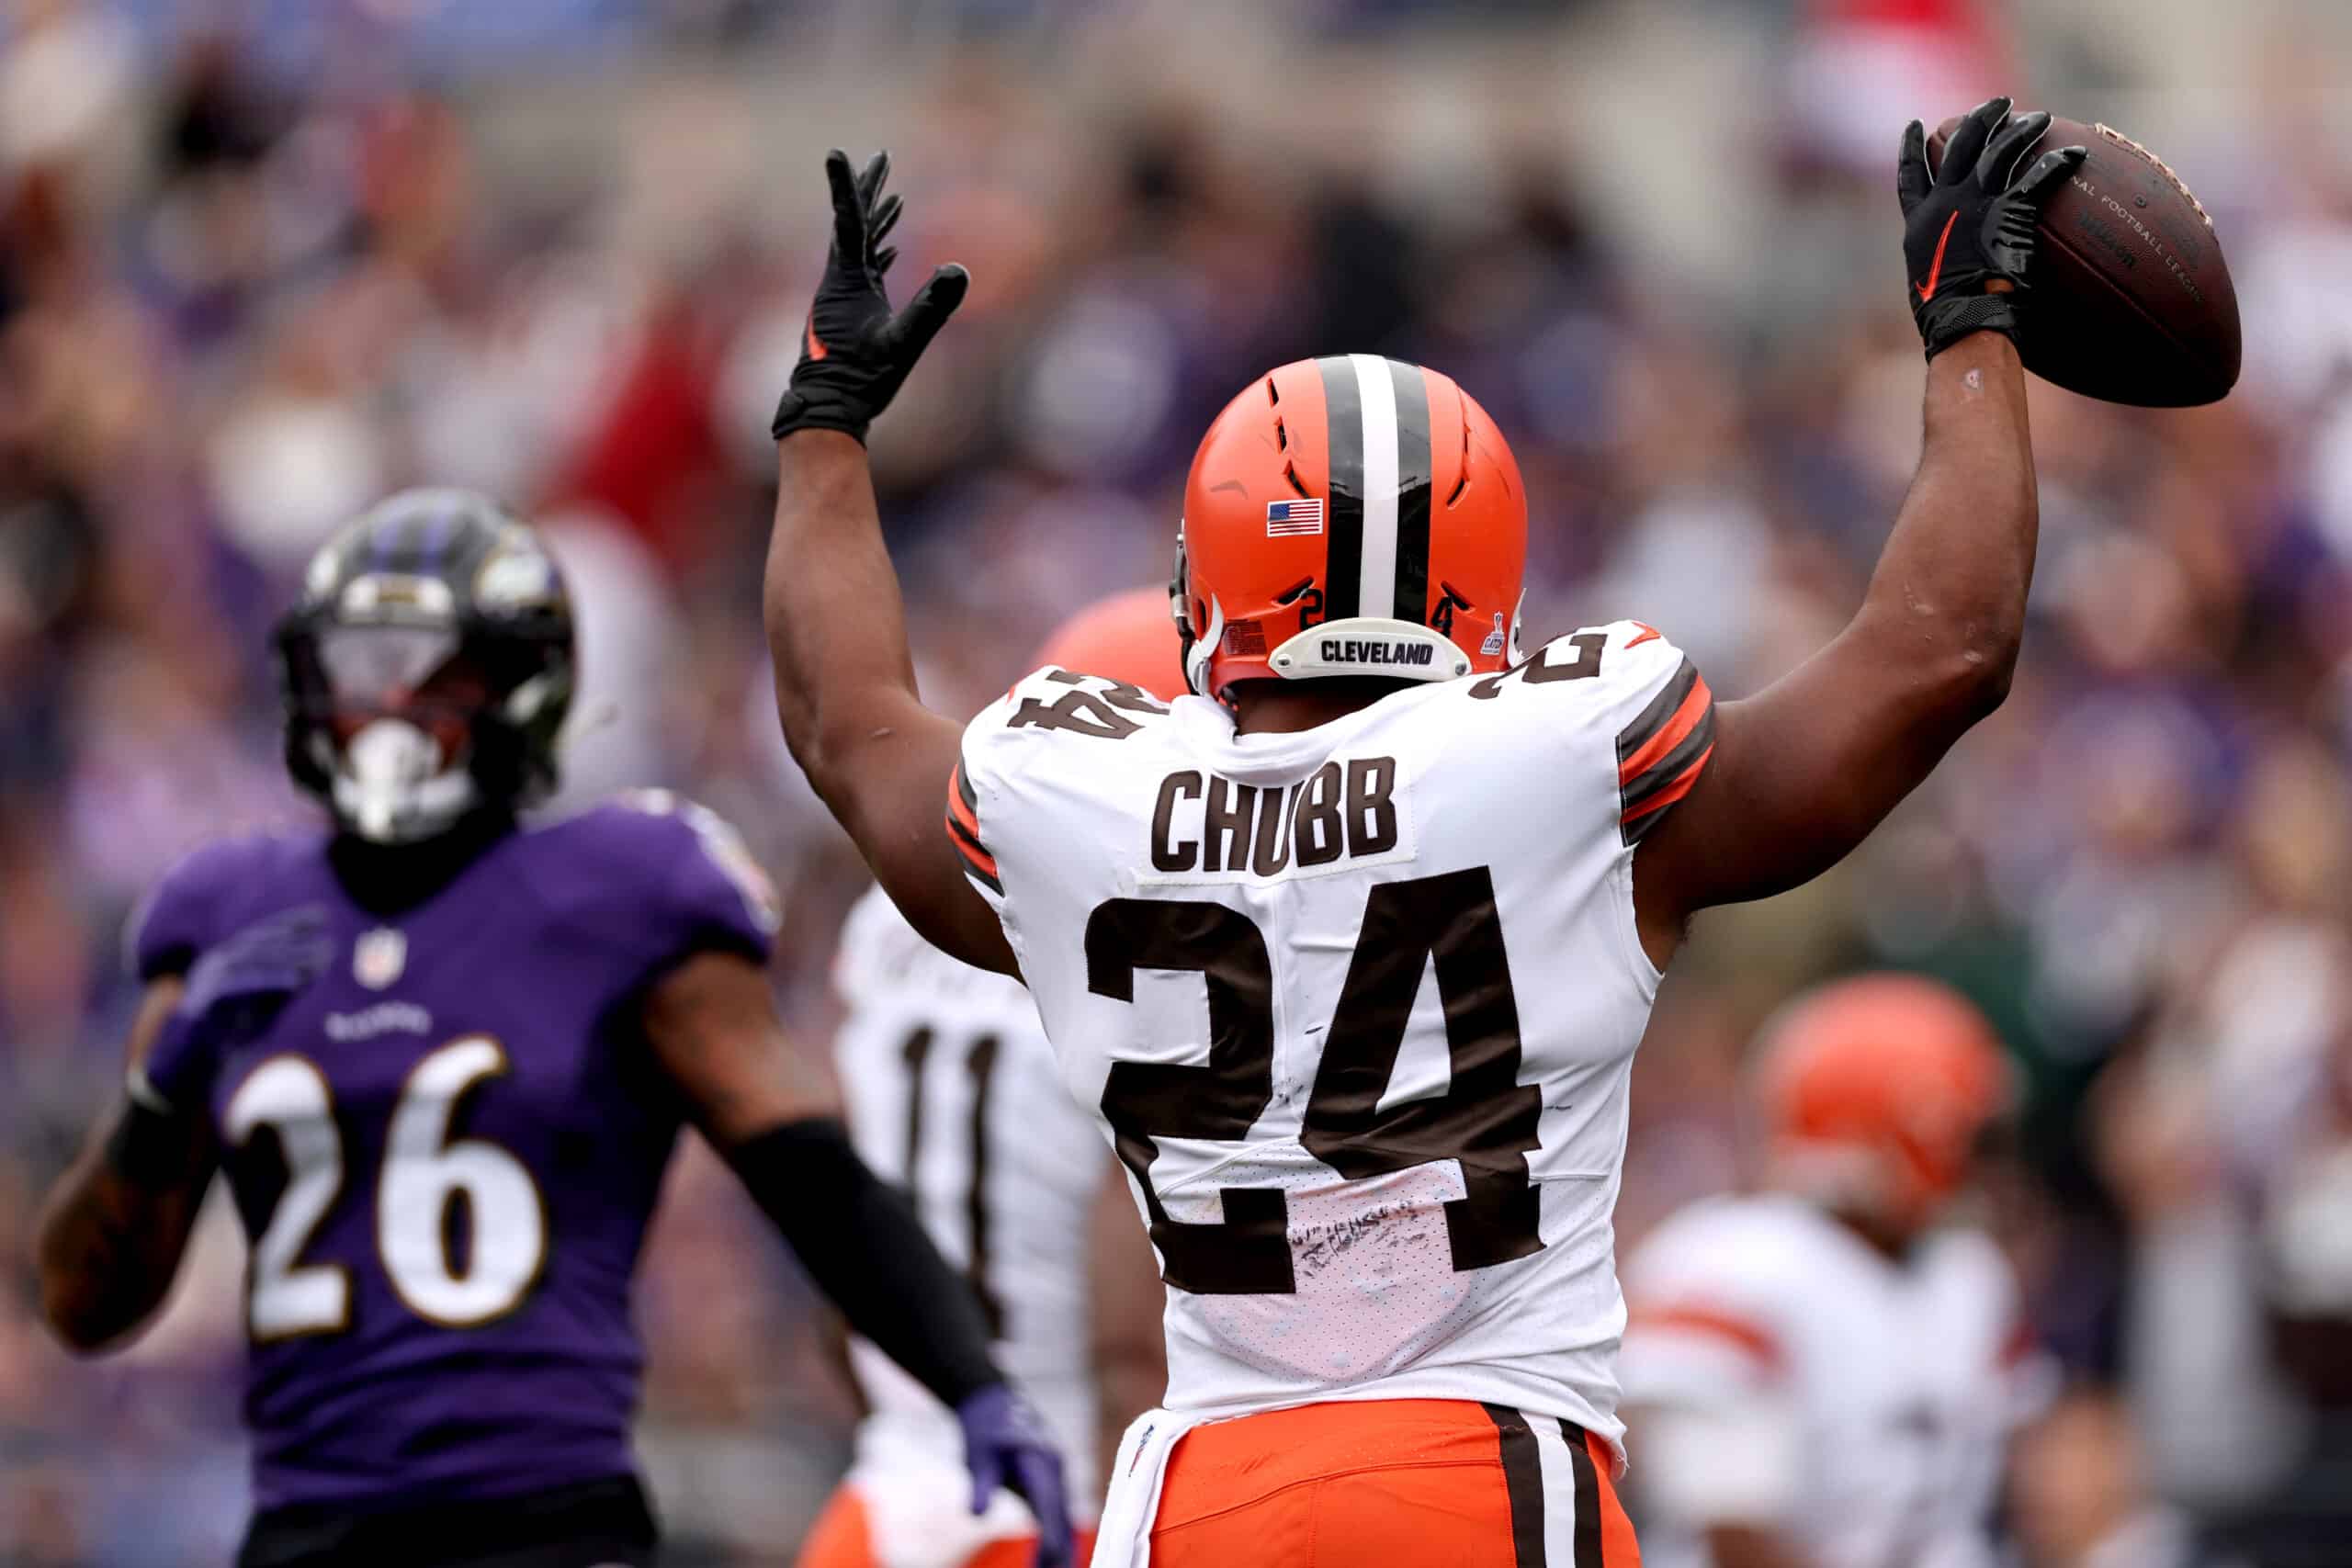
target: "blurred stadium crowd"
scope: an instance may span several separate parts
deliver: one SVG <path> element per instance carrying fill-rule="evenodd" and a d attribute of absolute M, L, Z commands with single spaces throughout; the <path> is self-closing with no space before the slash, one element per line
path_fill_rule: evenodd
<path fill-rule="evenodd" d="M 1820 642 L 1854 604 L 1917 454 L 1917 347 L 1898 306 L 1891 154 L 1902 119 L 1952 112 L 2002 85 L 2158 146 L 2215 212 L 2249 313 L 2247 379 L 2222 407 L 2160 415 L 2035 392 L 2045 536 L 2025 664 L 2010 703 L 1852 863 L 1799 896 L 1706 918 L 1668 986 L 1639 1066 L 1621 1247 L 1678 1203 L 1739 1179 L 1738 1062 L 1756 1023 L 1801 983 L 1863 964 L 1924 968 L 1957 982 L 2001 1024 L 2027 1089 L 2017 1144 L 1984 1198 L 2073 1393 L 2022 1446 L 2007 1528 L 2020 1565 L 2108 1568 L 2194 1521 L 2251 1562 L 2352 1562 L 2352 123 L 2326 118 L 2343 39 L 2324 6 L 2136 6 L 2174 51 L 2118 53 L 2088 20 L 1942 0 L 1551 6 L 1331 0 L 1265 7 L 1004 0 L 847 6 L 574 0 L 475 8 L 421 0 L 199 6 L 17 0 L 0 53 L 0 1563 L 221 1562 L 243 1499 L 232 1393 L 238 1247 L 218 1224 L 170 1320 L 129 1360 L 76 1366 L 38 1330 L 23 1265 L 30 1205 L 112 1084 L 130 987 L 116 946 L 141 890 L 198 839 L 300 809 L 279 769 L 266 628 L 311 545 L 379 491 L 424 479 L 492 490 L 546 523 L 582 605 L 584 669 L 567 796 L 656 783 L 696 795 L 741 825 L 787 892 L 779 984 L 812 1050 L 827 1036 L 831 935 L 861 872 L 783 755 L 768 701 L 754 587 L 774 463 L 764 432 L 824 239 L 819 152 L 888 140 L 922 220 L 901 272 L 964 260 L 976 290 L 875 442 L 936 699 L 977 707 L 1069 605 L 1165 573 L 1182 463 L 1239 375 L 1308 353 L 1369 349 L 1447 368 L 1512 433 L 1535 507 L 1534 630 L 1634 615 L 1667 626 L 1727 695 L 1756 688 Z M 801 1286 L 712 1162 L 683 1161 L 645 1279 L 649 1466 L 688 1564 L 783 1562 L 839 1460 L 851 1409 Z M 2219 55 L 2208 10 L 2253 19 Z"/>

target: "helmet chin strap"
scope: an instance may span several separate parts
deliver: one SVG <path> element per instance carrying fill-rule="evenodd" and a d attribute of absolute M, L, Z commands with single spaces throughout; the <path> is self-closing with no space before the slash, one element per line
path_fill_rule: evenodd
<path fill-rule="evenodd" d="M 1224 617 L 1221 605 L 1213 595 L 1210 602 L 1210 622 L 1185 650 L 1185 667 L 1188 682 L 1195 694 L 1219 696 L 1211 691 L 1209 668 L 1212 656 L 1221 644 L 1224 635 Z"/>
<path fill-rule="evenodd" d="M 1195 652 L 1203 647 L 1199 633 L 1193 624 L 1189 604 L 1190 583 L 1183 520 L 1180 517 L 1177 532 L 1174 563 L 1169 588 L 1170 615 L 1176 626 L 1180 646 L 1180 661 L 1190 690 L 1196 694 L 1206 694 L 1206 651 Z"/>
<path fill-rule="evenodd" d="M 331 787 L 336 815 L 359 837 L 381 844 L 413 842 L 443 832 L 478 802 L 478 788 L 469 770 L 446 765 L 438 746 L 424 731 L 400 718 L 373 719 L 345 745 Z"/>

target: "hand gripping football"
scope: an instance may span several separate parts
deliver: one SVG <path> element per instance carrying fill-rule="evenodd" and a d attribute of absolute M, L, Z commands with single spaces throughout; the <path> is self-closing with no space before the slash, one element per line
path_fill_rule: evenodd
<path fill-rule="evenodd" d="M 2018 154 L 2020 170 L 2047 148 L 2083 145 L 2089 157 L 2041 207 L 2040 240 L 2029 281 L 2034 299 L 2019 351 L 2027 367 L 2048 381 L 2102 400 L 2146 406 L 2184 406 L 2214 402 L 2228 393 L 2239 376 L 2242 342 L 2235 290 L 2210 216 L 2173 171 L 2150 152 L 2109 128 L 2054 118 L 2041 141 Z M 1927 149 L 1932 168 L 1959 121 L 1957 116 L 1935 130 Z"/>

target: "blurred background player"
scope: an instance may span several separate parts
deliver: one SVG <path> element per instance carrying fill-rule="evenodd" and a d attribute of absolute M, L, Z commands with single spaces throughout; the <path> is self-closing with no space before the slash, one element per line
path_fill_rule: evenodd
<path fill-rule="evenodd" d="M 897 310 L 884 289 L 901 200 L 883 193 L 889 160 L 827 156 L 834 241 L 775 422 L 780 479 L 764 597 L 780 717 L 791 750 L 910 922 L 950 953 L 1026 980 L 1069 1083 L 1100 1115 L 1145 1207 L 1169 1292 L 1170 1394 L 1122 1443 L 1098 1536 L 1096 1563 L 1631 1564 L 1639 1554 L 1612 1484 L 1622 1454 L 1614 1358 L 1623 1322 L 1610 1222 L 1623 1172 L 1631 1065 L 1661 976 L 1697 910 L 1797 887 L 1842 860 L 2009 690 L 2039 522 L 2018 339 L 2030 333 L 2035 205 L 2085 157 L 2079 145 L 2027 156 L 2050 121 L 1995 97 L 1964 117 L 1931 176 L 1917 120 L 1902 135 L 1894 179 L 1925 372 L 1923 453 L 1862 605 L 1813 657 L 1762 694 L 1718 707 L 1692 661 L 1651 626 L 1621 620 L 1521 649 L 1528 491 L 1501 430 L 1452 378 L 1369 353 L 1294 361 L 1250 381 L 1208 427 L 1185 483 L 1170 592 L 1192 694 L 1165 705 L 1133 687 L 1057 670 L 1031 675 L 963 727 L 923 705 L 863 442 L 971 283 L 944 265 Z M 927 833 L 926 777 L 944 786 L 944 832 Z"/>
<path fill-rule="evenodd" d="M 1755 1068 L 1754 1112 L 1769 1143 L 1762 1192 L 1706 1200 L 1666 1222 L 1629 1258 L 1624 1277 L 1631 1314 L 1622 1361 L 1646 1562 L 1654 1568 L 1990 1568 L 1990 1520 L 2011 1430 L 2024 1413 L 2018 1293 L 2005 1258 L 1982 1231 L 1944 1223 L 1970 1179 L 1981 1139 L 2011 1105 L 2008 1066 L 1987 1021 L 1954 990 L 1927 978 L 1883 974 L 1837 982 L 1796 1000 L 1768 1028 Z"/>
<path fill-rule="evenodd" d="M 2127 1404 L 2111 1391 L 2086 1384 L 2065 1392 L 2020 1433 L 2010 1448 L 2005 1512 L 2021 1568 L 2226 1568 L 2256 1560 L 2233 1551 L 2209 1552 L 2197 1544 L 2185 1515 L 2152 1493 L 2146 1452 Z"/>
<path fill-rule="evenodd" d="M 530 529 L 469 492 L 418 490 L 386 500 L 322 548 L 279 634 L 289 769 L 331 808 L 334 829 L 223 840 L 190 856 L 156 888 L 130 944 L 147 996 L 131 1035 L 127 1098 L 51 1197 L 38 1247 L 44 1305 L 56 1333 L 80 1350 L 106 1349 L 140 1327 L 167 1293 L 216 1166 L 226 1173 L 249 1238 L 247 1420 L 254 1432 L 254 1515 L 239 1561 L 246 1568 L 335 1563 L 567 1568 L 652 1562 L 656 1532 L 630 1450 L 641 1356 L 629 1314 L 629 1281 L 677 1133 L 690 1120 L 715 1144 L 842 1312 L 954 1409 L 983 1496 L 1000 1478 L 1023 1485 L 1046 1520 L 1045 1562 L 1068 1561 L 1057 1461 L 1031 1413 L 992 1363 L 980 1308 L 905 1208 L 854 1156 L 822 1082 L 797 1069 L 760 966 L 779 916 L 766 880 L 716 817 L 654 793 L 526 829 L 514 816 L 552 786 L 574 671 L 572 611 L 563 581 Z"/>
<path fill-rule="evenodd" d="M 1068 1459 L 1072 1510 L 1088 1540 L 1118 1438 L 1133 1416 L 1160 1400 L 1166 1384 L 1159 1271 L 1121 1172 L 1090 1114 L 1066 1088 L 1026 989 L 1015 980 L 956 962 L 922 940 L 877 886 L 857 903 L 843 931 L 835 974 L 848 1013 L 835 1041 L 835 1062 L 858 1150 L 878 1172 L 908 1190 L 941 1251 L 962 1267 L 987 1310 L 1001 1361 L 1034 1401 Z M 1009 1497 L 977 1517 L 966 1507 L 960 1439 L 950 1411 L 862 1338 L 850 1350 L 868 1413 L 857 1429 L 855 1461 L 801 1554 L 800 1568 L 1011 1568 L 1026 1563 L 1035 1524 Z M 1167 700 L 1182 691 L 1181 651 L 1163 588 L 1122 592 L 1081 611 L 1053 635 L 1030 663 L 1114 679 Z"/>

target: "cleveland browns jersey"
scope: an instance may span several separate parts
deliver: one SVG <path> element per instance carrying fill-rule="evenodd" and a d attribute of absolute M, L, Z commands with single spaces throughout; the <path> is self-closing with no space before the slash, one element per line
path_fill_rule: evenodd
<path fill-rule="evenodd" d="M 1621 1364 L 1644 1461 L 1634 1472 L 1645 1499 L 1643 1558 L 1656 1568 L 1709 1568 L 1702 1531 L 1716 1523 L 1775 1528 L 1818 1568 L 1875 1568 L 1896 1562 L 1937 1568 L 1987 1568 L 1994 1562 L 1987 1531 L 2007 1435 L 2030 1393 L 2013 1278 L 1993 1242 L 1972 1230 L 1934 1232 L 1900 1261 L 1885 1257 L 1814 1205 L 1788 1195 L 1706 1200 L 1668 1221 L 1630 1257 L 1625 1277 L 1634 1310 Z"/>
<path fill-rule="evenodd" d="M 1629 1068 L 1660 977 L 1641 946 L 1631 892 L 1634 846 L 1691 788 L 1713 748 L 1713 699 L 1689 660 L 1652 627 L 1623 622 L 1559 637 L 1506 673 L 1405 688 L 1312 731 L 1242 736 L 1216 702 L 1187 696 L 1166 707 L 1135 689 L 1052 668 L 1029 676 L 970 723 L 948 800 L 948 829 L 1002 923 L 1074 1098 L 1097 1111 L 1147 1218 L 1168 1286 L 1169 1411 L 1219 1417 L 1317 1401 L 1428 1397 L 1482 1401 L 1571 1421 L 1617 1442 L 1612 1359 L 1623 1321 L 1610 1227 L 1624 1149 Z"/>
<path fill-rule="evenodd" d="M 1100 1502 L 1088 1296 L 1088 1222 L 1110 1162 L 1090 1114 L 1065 1092 L 1029 995 L 1017 981 L 958 963 L 922 940 L 877 888 L 856 904 L 843 930 L 834 976 L 847 1011 L 834 1048 L 855 1145 L 876 1170 L 910 1190 L 924 1224 L 945 1256 L 967 1271 L 990 1319 L 1001 1364 L 1035 1402 L 1066 1456 L 1072 1499 L 1084 1519 Z M 960 1547 L 1035 1527 L 1008 1493 L 978 1520 L 969 1513 L 962 1435 L 952 1412 L 871 1344 L 854 1338 L 851 1358 L 871 1412 L 859 1427 L 851 1480 L 864 1495 L 869 1524 L 888 1562 L 960 1562 Z"/>

